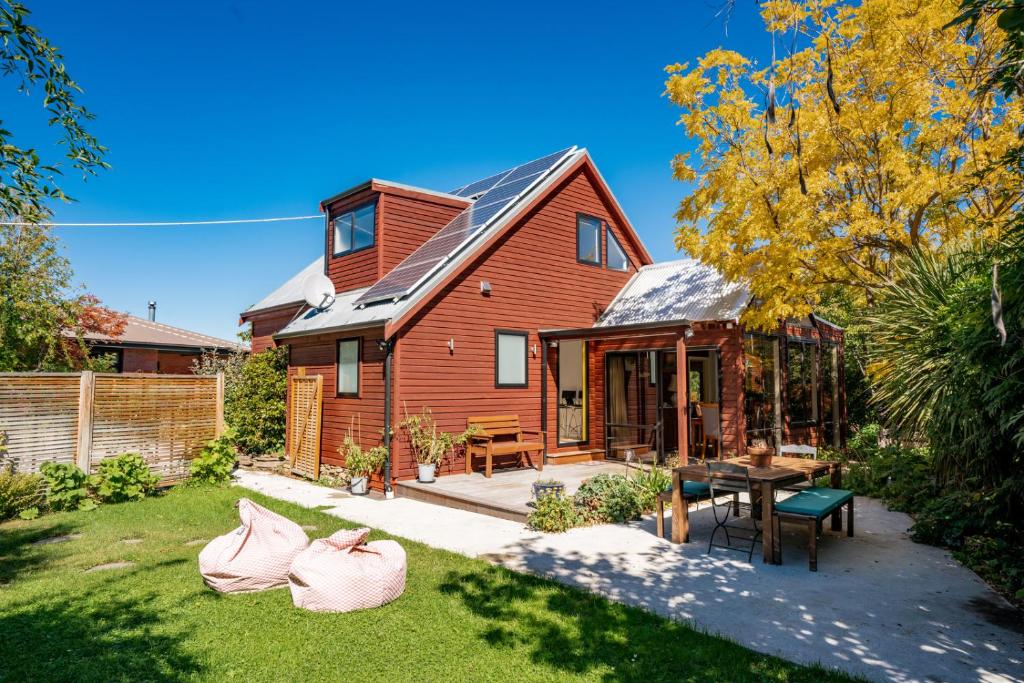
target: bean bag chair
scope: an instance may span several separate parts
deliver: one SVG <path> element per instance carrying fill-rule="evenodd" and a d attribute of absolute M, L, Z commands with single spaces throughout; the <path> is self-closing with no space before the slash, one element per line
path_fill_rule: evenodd
<path fill-rule="evenodd" d="M 237 593 L 258 591 L 286 586 L 289 568 L 295 557 L 309 546 L 309 540 L 304 530 L 292 521 L 243 497 L 237 502 L 241 524 L 238 528 L 209 542 L 199 554 L 199 570 L 207 585 L 220 593 Z"/>
<path fill-rule="evenodd" d="M 354 530 L 342 530 L 327 538 L 317 539 L 294 559 L 288 578 L 294 606 L 317 612 L 345 612 L 381 606 L 396 599 L 404 592 L 407 563 L 405 550 L 396 542 L 389 540 L 365 542 L 370 530 L 363 528 Z"/>

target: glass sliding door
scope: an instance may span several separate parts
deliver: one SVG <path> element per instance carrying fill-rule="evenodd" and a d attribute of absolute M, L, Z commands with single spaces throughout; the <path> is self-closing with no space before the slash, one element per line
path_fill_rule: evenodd
<path fill-rule="evenodd" d="M 586 379 L 587 357 L 586 343 L 581 340 L 568 340 L 559 342 L 558 355 L 558 441 L 560 446 L 583 443 L 588 440 L 587 427 L 587 402 Z"/>
<path fill-rule="evenodd" d="M 606 407 L 606 456 L 614 459 L 652 462 L 658 457 L 661 424 L 658 396 L 662 388 L 659 381 L 658 366 L 659 361 L 656 351 L 633 351 L 629 352 L 610 352 L 605 355 L 606 373 L 605 396 Z"/>
<path fill-rule="evenodd" d="M 781 408 L 779 378 L 779 344 L 776 338 L 753 334 L 747 334 L 744 338 L 744 404 L 746 424 L 746 445 L 758 447 L 778 447 L 781 439 Z"/>
<path fill-rule="evenodd" d="M 839 404 L 838 397 L 838 380 L 837 347 L 833 344 L 823 343 L 821 347 L 821 410 L 823 425 L 823 437 L 825 445 L 835 448 L 839 448 L 838 411 Z"/>

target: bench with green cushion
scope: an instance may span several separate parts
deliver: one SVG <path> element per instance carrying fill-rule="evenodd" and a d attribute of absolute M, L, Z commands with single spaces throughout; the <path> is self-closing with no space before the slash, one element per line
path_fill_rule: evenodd
<path fill-rule="evenodd" d="M 809 566 L 811 571 L 817 571 L 817 539 L 820 529 L 821 520 L 843 506 L 847 506 L 847 536 L 854 536 L 854 495 L 852 491 L 820 487 L 814 487 L 802 491 L 786 499 L 775 503 L 773 515 L 780 521 L 779 533 L 775 535 L 778 540 L 777 559 L 781 564 L 781 521 L 785 519 L 806 521 L 809 529 Z"/>
<path fill-rule="evenodd" d="M 710 497 L 710 487 L 708 483 L 704 482 L 690 481 L 685 480 L 682 482 L 683 488 L 683 497 L 687 502 L 703 500 Z M 656 500 L 656 512 L 657 534 L 660 538 L 665 536 L 664 513 L 665 503 L 671 505 L 672 497 L 672 490 L 670 489 L 659 494 Z M 689 538 L 684 540 L 688 542 Z"/>

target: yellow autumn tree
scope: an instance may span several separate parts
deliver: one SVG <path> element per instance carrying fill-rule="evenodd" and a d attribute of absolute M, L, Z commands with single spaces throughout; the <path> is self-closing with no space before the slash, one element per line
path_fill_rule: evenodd
<path fill-rule="evenodd" d="M 757 304 L 747 312 L 746 323 L 771 328 L 779 319 L 808 314 L 829 286 L 849 286 L 863 299 L 889 280 L 892 255 L 981 236 L 1020 208 L 1023 191 L 1007 157 L 1021 143 L 1022 111 L 1021 102 L 984 87 L 1006 37 L 985 17 L 969 39 L 963 27 L 946 28 L 959 6 L 955 0 L 863 0 L 857 4 L 828 0 L 775 0 L 761 3 L 766 45 L 777 56 L 764 66 L 734 51 L 719 49 L 705 54 L 693 69 L 685 64 L 669 65 L 665 94 L 683 111 L 678 122 L 695 143 L 695 151 L 675 157 L 674 176 L 693 185 L 677 211 L 676 247 L 722 270 L 730 279 L 747 281 Z"/>

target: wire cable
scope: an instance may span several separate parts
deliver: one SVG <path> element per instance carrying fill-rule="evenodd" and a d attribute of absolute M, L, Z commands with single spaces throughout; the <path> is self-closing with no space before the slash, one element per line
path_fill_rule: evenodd
<path fill-rule="evenodd" d="M 0 220 L 0 225 L 5 225 L 19 227 L 38 226 L 43 227 L 179 227 L 209 225 L 219 225 L 278 222 L 318 219 L 323 219 L 323 215 L 308 215 L 302 216 L 243 219 L 184 221 L 145 222 L 41 222 L 37 223 L 29 222 L 5 221 Z"/>

